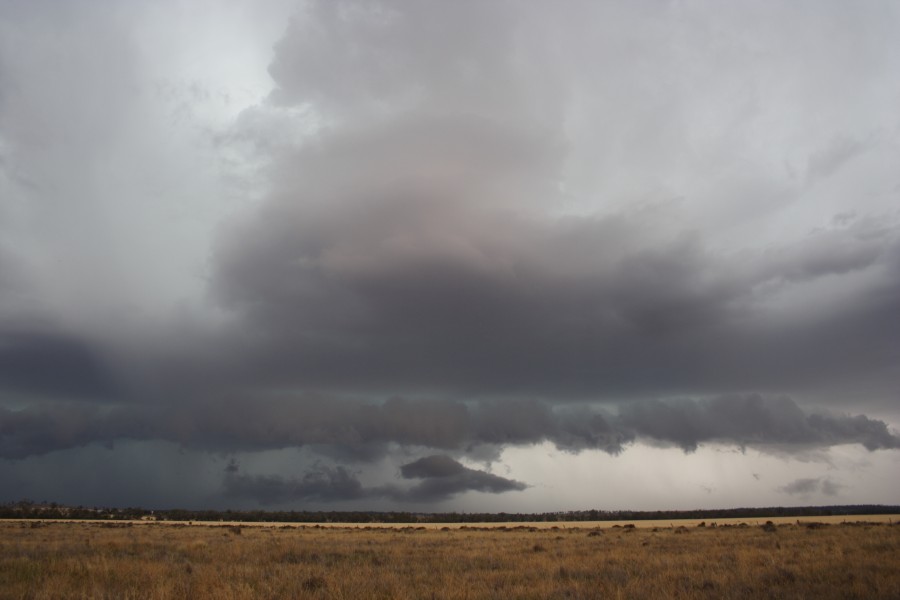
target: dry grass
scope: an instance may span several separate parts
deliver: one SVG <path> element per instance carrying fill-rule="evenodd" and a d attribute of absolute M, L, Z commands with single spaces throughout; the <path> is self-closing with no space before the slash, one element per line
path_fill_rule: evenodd
<path fill-rule="evenodd" d="M 532 529 L 527 527 L 439 529 L 409 528 L 388 529 L 170 526 L 151 524 L 48 523 L 33 528 L 30 523 L 0 522 L 0 598 L 46 599 L 53 598 L 215 598 L 219 599 L 292 598 L 720 598 L 900 598 L 900 527 L 886 524 L 780 525 L 767 532 L 761 526 L 723 527 L 605 528 Z"/>
<path fill-rule="evenodd" d="M 705 519 L 682 519 L 611 521 L 573 521 L 495 522 L 475 523 L 469 522 L 447 523 L 434 523 L 426 522 L 415 524 L 419 528 L 436 529 L 525 527 L 543 529 L 562 529 L 571 528 L 582 529 L 609 528 L 617 526 L 633 525 L 638 528 L 662 528 L 676 526 L 694 527 L 700 524 L 737 525 L 745 524 L 754 525 L 761 525 L 770 520 L 776 525 L 814 522 L 831 524 L 854 523 L 880 523 L 893 524 L 900 521 L 900 514 L 881 514 L 879 515 L 841 515 L 802 517 L 791 516 L 785 517 Z M 309 527 L 314 526 L 340 528 L 406 528 L 409 524 L 385 523 L 334 523 L 324 522 L 316 523 L 260 521 L 252 522 L 230 521 L 149 521 L 158 525 L 182 526 L 186 525 L 220 527 L 224 525 L 247 527 Z M 110 519 L 42 519 L 41 523 L 110 524 Z M 31 523 L 35 519 L 4 519 L 0 523 Z M 130 523 L 134 525 L 146 525 L 148 521 L 139 520 L 117 520 L 116 523 Z"/>

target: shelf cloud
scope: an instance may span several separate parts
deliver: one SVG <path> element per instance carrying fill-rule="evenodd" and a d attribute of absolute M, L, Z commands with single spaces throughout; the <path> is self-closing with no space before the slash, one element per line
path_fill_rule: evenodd
<path fill-rule="evenodd" d="M 858 443 L 870 450 L 900 448 L 900 437 L 882 421 L 864 416 L 805 411 L 789 398 L 750 395 L 694 399 L 640 401 L 603 409 L 587 405 L 554 405 L 530 401 L 491 401 L 473 404 L 451 401 L 412 400 L 396 397 L 379 404 L 325 397 L 279 400 L 243 399 L 182 409 L 119 408 L 109 409 L 68 405 L 47 405 L 0 412 L 0 458 L 24 458 L 96 443 L 110 445 L 123 440 L 142 441 L 163 440 L 210 451 L 257 451 L 298 447 L 343 447 L 359 460 L 373 460 L 384 456 L 392 445 L 461 452 L 478 445 L 496 446 L 553 443 L 557 448 L 572 452 L 595 448 L 615 456 L 638 439 L 671 445 L 690 453 L 706 442 L 742 446 L 808 449 Z M 447 466 L 446 456 L 408 465 L 402 473 L 410 476 Z"/>

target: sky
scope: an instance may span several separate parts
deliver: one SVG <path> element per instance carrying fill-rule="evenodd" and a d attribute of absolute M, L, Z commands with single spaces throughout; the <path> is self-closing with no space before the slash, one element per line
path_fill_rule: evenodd
<path fill-rule="evenodd" d="M 207 0 L 6 0 L 0 4 L 0 503 L 26 498 L 78 505 L 251 509 L 512 512 L 900 503 L 900 123 L 900 4 L 891 0 L 764 2 L 677 1 Z"/>

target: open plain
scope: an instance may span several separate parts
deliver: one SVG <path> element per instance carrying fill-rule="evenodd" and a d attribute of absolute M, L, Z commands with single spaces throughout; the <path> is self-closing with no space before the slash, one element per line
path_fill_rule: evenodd
<path fill-rule="evenodd" d="M 100 598 L 135 599 L 376 598 L 824 598 L 900 598 L 900 527 L 884 521 L 834 523 L 795 520 L 778 524 L 681 524 L 639 527 L 567 523 L 540 528 L 519 524 L 495 527 L 395 527 L 188 525 L 184 524 L 93 522 L 0 522 L 0 599 Z"/>

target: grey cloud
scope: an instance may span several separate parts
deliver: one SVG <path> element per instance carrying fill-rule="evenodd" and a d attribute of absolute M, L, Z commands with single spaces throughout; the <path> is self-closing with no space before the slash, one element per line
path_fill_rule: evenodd
<path fill-rule="evenodd" d="M 174 413 L 175 434 L 189 441 L 224 448 L 260 449 L 312 445 L 333 445 L 356 450 L 358 457 L 364 457 L 370 453 L 383 454 L 386 444 L 395 443 L 410 446 L 418 445 L 439 448 L 456 448 L 462 444 L 469 428 L 470 415 L 465 405 L 455 402 L 414 401 L 401 398 L 393 398 L 378 404 L 327 396 L 312 396 L 303 398 L 263 399 L 248 400 L 241 398 L 221 403 L 211 403 L 185 414 Z"/>
<path fill-rule="evenodd" d="M 804 446 L 828 446 L 845 443 L 860 443 L 870 450 L 900 447 L 900 437 L 890 431 L 884 422 L 859 415 L 855 416 L 812 413 L 805 411 L 790 398 L 755 395 L 733 395 L 704 400 L 692 400 L 648 401 L 623 405 L 620 416 L 622 425 L 652 439 L 673 443 L 688 451 L 695 450 L 700 443 L 715 441 L 745 445 L 782 444 Z"/>
<path fill-rule="evenodd" d="M 819 478 L 801 478 L 794 481 L 778 489 L 785 493 L 793 495 L 807 495 L 812 493 L 818 491 L 820 482 Z"/>
<path fill-rule="evenodd" d="M 402 502 L 435 502 L 445 500 L 462 493 L 472 491 L 495 494 L 510 491 L 520 491 L 526 488 L 525 484 L 464 466 L 446 455 L 431 455 L 401 466 L 402 477 L 409 479 L 424 479 L 413 487 L 403 487 L 393 484 L 364 487 L 357 477 L 345 467 L 317 466 L 298 478 L 287 478 L 275 475 L 242 475 L 234 462 L 227 465 L 223 482 L 225 496 L 233 498 L 253 499 L 264 505 L 298 501 L 346 501 L 362 499 L 387 498 Z"/>
<path fill-rule="evenodd" d="M 359 499 L 369 495 L 356 477 L 343 466 L 336 467 L 322 467 L 309 471 L 299 478 L 286 478 L 275 475 L 247 475 L 234 472 L 227 472 L 224 481 L 224 493 L 227 497 L 239 499 L 252 499 L 264 505 L 276 504 L 293 501 L 338 501 Z"/>
<path fill-rule="evenodd" d="M 900 225 L 893 219 L 864 218 L 796 240 L 724 250 L 717 244 L 718 228 L 687 216 L 671 203 L 642 203 L 632 207 L 568 213 L 564 182 L 571 168 L 573 133 L 552 117 L 533 119 L 536 105 L 565 106 L 565 85 L 549 101 L 529 87 L 549 83 L 544 63 L 529 61 L 532 52 L 551 60 L 543 43 L 558 43 L 557 52 L 571 52 L 573 40 L 553 38 L 556 19 L 537 4 L 501 4 L 354 2 L 311 2 L 308 12 L 294 20 L 278 45 L 270 71 L 279 86 L 269 104 L 308 107 L 326 124 L 293 146 L 279 146 L 272 155 L 272 192 L 260 208 L 233 220 L 218 239 L 212 259 L 211 291 L 221 307 L 235 316 L 232 347 L 245 347 L 239 340 L 256 339 L 252 349 L 235 351 L 229 371 L 248 385 L 402 394 L 433 393 L 460 396 L 536 394 L 543 398 L 616 401 L 624 396 L 709 395 L 740 389 L 800 390 L 841 381 L 879 381 L 883 390 L 892 387 L 884 373 L 873 374 L 873 356 L 885 364 L 900 359 L 898 339 L 883 329 L 884 315 L 900 309 L 895 297 L 879 292 L 877 280 L 896 276 L 887 270 L 900 245 Z M 789 309 L 805 296 L 823 297 L 818 286 L 843 279 L 849 290 L 811 319 L 796 319 Z M 562 20 L 597 19 L 604 10 L 577 6 Z M 637 9 L 607 16 L 638 21 L 647 15 Z M 839 330 L 846 344 L 829 343 L 821 338 Z M 542 30 L 532 45 L 531 27 Z M 847 350 L 866 345 L 867 354 Z"/>
<path fill-rule="evenodd" d="M 768 251 L 761 262 L 767 271 L 763 278 L 797 281 L 807 280 L 830 275 L 835 276 L 863 270 L 888 259 L 890 253 L 896 251 L 897 241 L 897 229 L 889 222 L 877 222 L 874 218 L 853 222 L 846 227 L 815 231 L 805 238 L 787 246 Z"/>
<path fill-rule="evenodd" d="M 526 489 L 526 484 L 479 470 L 468 468 L 446 455 L 431 455 L 401 466 L 402 477 L 409 479 L 421 479 L 425 480 L 402 492 L 401 498 L 411 501 L 433 502 L 446 499 L 463 492 L 474 491 L 489 493 L 501 493 L 509 491 L 520 491 Z"/>
<path fill-rule="evenodd" d="M 28 303 L 28 297 L 23 291 L 16 263 L 4 254 L 2 245 L 0 248 L 0 331 L 5 330 L 14 319 L 20 318 Z"/>
<path fill-rule="evenodd" d="M 406 488 L 364 489 L 351 471 L 328 467 L 298 478 L 227 473 L 231 494 L 277 503 L 293 498 L 443 498 L 467 489 L 498 489 L 519 484 L 462 466 L 447 456 L 489 456 L 506 446 L 548 442 L 569 453 L 595 448 L 614 455 L 641 441 L 692 450 L 705 443 L 804 448 L 854 443 L 872 450 L 898 447 L 897 433 L 871 414 L 894 414 L 900 381 L 900 223 L 896 209 L 896 51 L 896 16 L 883 6 L 782 7 L 589 3 L 493 2 L 318 0 L 306 1 L 275 46 L 269 72 L 276 89 L 219 130 L 191 113 L 232 113 L 246 100 L 210 101 L 215 81 L 178 81 L 198 40 L 189 32 L 170 53 L 152 45 L 169 34 L 170 6 L 135 3 L 111 12 L 90 1 L 62 7 L 18 0 L 0 5 L 0 457 L 17 459 L 121 440 L 155 441 L 225 452 L 303 447 L 339 463 L 371 460 L 398 451 L 435 455 L 400 468 L 428 476 Z M 208 248 L 209 223 L 229 214 Z"/>
<path fill-rule="evenodd" d="M 865 345 L 887 362 L 900 358 L 896 337 L 883 327 L 883 315 L 900 308 L 895 298 L 879 292 L 877 280 L 885 276 L 898 247 L 896 224 L 888 224 L 876 235 L 851 227 L 821 233 L 801 242 L 767 251 L 729 255 L 711 251 L 700 235 L 665 231 L 666 211 L 598 217 L 554 217 L 541 213 L 527 197 L 499 198 L 477 177 L 454 187 L 445 181 L 403 182 L 405 169 L 394 167 L 367 186 L 365 173 L 357 175 L 359 189 L 343 192 L 344 183 L 320 182 L 321 172 L 301 187 L 288 189 L 222 239 L 216 253 L 213 285 L 221 305 L 238 316 L 236 336 L 258 336 L 257 354 L 238 356 L 247 376 L 291 385 L 383 388 L 386 394 L 420 390 L 473 393 L 515 393 L 530 390 L 547 395 L 591 397 L 601 393 L 679 391 L 690 394 L 756 386 L 778 389 L 801 388 L 855 374 L 873 364 L 870 356 L 847 351 L 850 346 Z M 793 319 L 781 299 L 814 294 L 819 280 L 865 273 L 873 276 L 854 279 L 855 292 L 823 305 L 818 319 Z M 842 329 L 845 345 L 822 343 L 820 337 Z M 331 155 L 339 166 L 346 159 Z"/>
<path fill-rule="evenodd" d="M 470 416 L 464 403 L 413 401 L 397 398 L 376 404 L 325 396 L 286 399 L 242 398 L 218 402 L 186 403 L 179 406 L 159 405 L 153 407 L 140 405 L 97 406 L 86 403 L 33 404 L 21 409 L 0 408 L 0 457 L 21 458 L 94 443 L 111 444 L 120 439 L 170 441 L 193 447 L 225 451 L 274 449 L 307 446 L 338 446 L 359 459 L 383 454 L 390 443 L 448 449 L 461 447 L 468 435 Z"/>
<path fill-rule="evenodd" d="M 595 448 L 616 455 L 638 439 L 674 445 L 691 452 L 704 443 L 734 444 L 739 446 L 812 448 L 843 444 L 861 444 L 869 450 L 900 448 L 900 439 L 884 422 L 861 415 L 838 415 L 806 411 L 788 398 L 747 395 L 691 400 L 637 401 L 603 409 L 587 405 L 555 406 L 542 402 L 513 401 L 456 402 L 395 398 L 379 404 L 328 396 L 274 399 L 262 397 L 176 407 L 121 406 L 98 408 L 83 404 L 55 404 L 18 410 L 0 409 L 0 457 L 19 458 L 95 443 L 112 444 L 119 440 L 165 440 L 196 448 L 220 451 L 249 451 L 307 446 L 326 455 L 367 461 L 384 456 L 393 445 L 464 453 L 479 446 L 529 445 L 548 441 L 571 453 Z M 408 467 L 408 474 L 427 473 L 428 468 L 449 467 L 446 457 Z"/>
<path fill-rule="evenodd" d="M 175 324 L 137 333 L 128 348 L 134 359 L 116 373 L 129 391 L 122 401 L 216 397 L 223 390 L 311 390 L 385 397 L 395 394 L 466 398 L 535 396 L 551 403 L 570 401 L 613 402 L 634 397 L 714 395 L 727 390 L 764 389 L 793 393 L 844 381 L 878 384 L 880 398 L 897 383 L 887 366 L 900 360 L 900 346 L 885 317 L 897 312 L 898 224 L 885 220 L 878 229 L 858 222 L 767 249 L 716 246 L 719 231 L 664 202 L 638 202 L 628 209 L 596 199 L 593 213 L 569 209 L 568 181 L 579 137 L 552 114 L 569 109 L 576 125 L 581 107 L 553 77 L 570 52 L 588 42 L 581 24 L 603 23 L 603 48 L 622 42 L 639 58 L 661 59 L 658 47 L 637 39 L 630 47 L 612 23 L 648 21 L 690 32 L 691 12 L 654 15 L 652 9 L 575 6 L 560 14 L 534 4 L 311 2 L 285 31 L 270 69 L 279 89 L 257 111 L 277 105 L 309 109 L 322 123 L 315 133 L 275 148 L 266 171 L 268 198 L 223 226 L 211 255 L 210 298 L 226 314 L 215 334 L 206 339 Z M 59 288 L 75 307 L 106 316 L 106 293 L 129 288 L 100 275 Z M 823 282 L 848 282 L 830 306 L 809 312 L 817 318 L 793 319 L 781 300 L 821 299 Z M 95 131 L 94 95 L 106 91 L 117 108 L 132 94 L 130 75 L 84 91 L 87 129 Z M 613 65 L 605 54 L 600 68 L 616 82 L 644 84 L 643 78 Z M 602 107 L 633 98 L 636 89 L 621 85 L 596 97 Z M 3 105 L 11 121 L 29 122 L 30 102 L 14 98 Z M 93 235 L 72 245 L 107 258 L 109 245 Z M 483 437 L 526 436 L 532 424 L 521 422 Z M 129 69 L 135 57 L 126 50 L 109 59 L 113 73 Z M 70 353 L 93 354 L 93 342 L 69 338 Z M 127 35 L 106 30 L 110 47 L 132 48 Z M 25 79 L 36 96 L 59 97 L 42 91 L 52 81 Z M 571 81 L 585 84 L 582 94 L 596 92 L 572 63 Z M 122 116 L 115 111 L 103 123 L 104 141 Z M 614 449 L 629 438 L 613 435 L 595 444 Z M 2 70 L 4 78 L 24 76 L 13 60 Z M 731 28 L 733 14 L 715 12 L 711 20 Z M 793 39 L 780 30 L 766 35 L 793 48 Z M 104 365 L 93 364 L 87 371 L 99 387 Z M 576 438 L 594 435 L 606 426 L 598 421 Z M 651 104 L 666 84 L 639 96 Z M 45 392 L 16 387 L 26 401 Z M 79 44 L 78 51 L 90 58 L 97 49 Z M 85 191 L 99 183 L 72 178 Z M 37 52 L 35 65 L 52 60 Z M 76 266 L 65 273 L 95 273 Z M 6 136 L 26 135 L 13 126 Z M 703 34 L 695 51 L 711 41 Z"/>
<path fill-rule="evenodd" d="M 807 178 L 812 181 L 827 177 L 838 171 L 841 167 L 866 149 L 866 145 L 860 141 L 846 136 L 837 136 L 828 145 L 815 152 L 809 157 L 807 171 Z"/>
<path fill-rule="evenodd" d="M 0 406 L 0 457 L 16 459 L 45 454 L 56 451 L 70 449 L 97 443 L 110 447 L 119 439 L 142 440 L 172 440 L 173 427 L 163 425 L 163 419 L 157 411 L 139 407 L 105 409 L 86 403 L 61 402 L 52 404 L 30 405 L 23 409 L 10 409 Z"/>
<path fill-rule="evenodd" d="M 28 214 L 40 220 L 35 224 L 43 242 L 53 243 L 50 233 L 68 241 L 80 241 L 65 249 L 79 257 L 88 243 L 83 232 L 66 231 L 76 220 L 88 232 L 98 235 L 102 232 L 91 219 L 102 200 L 97 185 L 100 180 L 94 169 L 127 117 L 128 102 L 136 96 L 136 48 L 127 28 L 111 13 L 92 3 L 81 3 L 22 10 L 4 8 L 0 16 L 0 80 L 4 84 L 0 99 L 0 146 L 8 145 L 11 150 L 7 167 L 22 189 L 10 188 L 9 206 L 28 205 Z M 71 258 L 61 251 L 55 259 L 62 261 Z"/>
<path fill-rule="evenodd" d="M 526 116 L 549 120 L 558 101 L 560 83 L 548 68 L 538 82 L 521 75 L 527 64 L 533 77 L 542 63 L 541 52 L 547 42 L 544 36 L 529 35 L 529 17 L 533 18 L 533 10 L 518 10 L 507 2 L 482 3 L 426 1 L 413 4 L 393 1 L 365 2 L 351 0 L 309 2 L 306 13 L 292 21 L 278 45 L 269 72 L 279 86 L 273 96 L 275 103 L 312 104 L 319 112 L 339 118 L 375 118 L 387 112 L 422 105 L 441 111 L 506 113 L 507 118 Z M 521 110 L 531 103 L 530 115 Z"/>
<path fill-rule="evenodd" d="M 550 403 L 526 400 L 516 401 L 482 401 L 471 408 L 473 433 L 471 442 L 479 444 L 504 445 L 530 444 L 545 440 L 551 441 L 560 448 L 575 452 L 587 449 L 599 449 L 611 454 L 618 454 L 635 439 L 634 431 L 618 427 L 616 413 L 585 407 L 573 406 L 554 410 Z"/>
<path fill-rule="evenodd" d="M 410 479 L 414 478 L 453 477 L 460 475 L 466 472 L 466 468 L 459 462 L 446 455 L 431 455 L 401 466 L 401 473 L 404 478 Z"/>
<path fill-rule="evenodd" d="M 799 478 L 779 488 L 778 491 L 791 495 L 807 496 L 819 492 L 827 496 L 834 496 L 839 494 L 840 490 L 846 486 L 838 483 L 828 478 Z"/>
<path fill-rule="evenodd" d="M 830 479 L 823 479 L 821 486 L 822 493 L 827 496 L 835 496 L 839 494 L 841 489 L 845 488 L 846 486 L 833 481 Z"/>
<path fill-rule="evenodd" d="M 117 390 L 116 375 L 109 369 L 97 348 L 77 336 L 63 334 L 56 331 L 4 331 L 0 327 L 0 391 L 23 394 L 29 396 L 69 399 L 80 397 L 94 401 L 115 398 Z"/>

